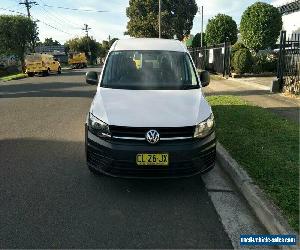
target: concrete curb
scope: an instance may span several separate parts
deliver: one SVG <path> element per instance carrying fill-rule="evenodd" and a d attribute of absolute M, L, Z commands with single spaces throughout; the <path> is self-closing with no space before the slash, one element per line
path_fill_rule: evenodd
<path fill-rule="evenodd" d="M 219 142 L 217 148 L 217 160 L 221 168 L 229 175 L 244 197 L 254 212 L 257 217 L 260 221 L 265 227 L 270 234 L 289 234 L 298 235 L 290 227 L 277 207 L 269 200 L 264 192 L 256 185 L 254 183 L 247 173 L 230 155 Z"/>

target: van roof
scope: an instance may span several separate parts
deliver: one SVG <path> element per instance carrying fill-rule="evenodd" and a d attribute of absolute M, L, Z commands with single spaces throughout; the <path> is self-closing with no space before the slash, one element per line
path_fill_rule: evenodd
<path fill-rule="evenodd" d="M 159 50 L 172 51 L 183 52 L 187 52 L 187 49 L 184 44 L 177 40 L 166 39 L 150 38 L 132 38 L 128 39 L 124 39 L 118 40 L 112 46 L 110 51 L 114 51 L 133 50 Z"/>

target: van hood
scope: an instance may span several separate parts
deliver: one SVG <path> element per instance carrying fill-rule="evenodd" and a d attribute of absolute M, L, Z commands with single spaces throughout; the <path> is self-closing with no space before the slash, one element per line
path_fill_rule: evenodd
<path fill-rule="evenodd" d="M 208 118 L 211 113 L 211 108 L 203 96 L 201 89 L 183 90 L 127 90 L 103 88 L 99 88 L 96 94 L 91 107 L 91 113 L 104 122 L 110 125 L 133 127 L 174 127 L 193 126 Z"/>

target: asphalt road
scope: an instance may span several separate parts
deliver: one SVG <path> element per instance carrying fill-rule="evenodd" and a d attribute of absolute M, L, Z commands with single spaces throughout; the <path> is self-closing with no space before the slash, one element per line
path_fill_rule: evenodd
<path fill-rule="evenodd" d="M 84 71 L 63 72 L 62 76 L 37 77 L 0 83 L 0 248 L 195 248 L 233 248 L 209 197 L 201 176 L 186 179 L 168 180 L 133 180 L 96 176 L 90 173 L 85 165 L 84 146 L 84 121 L 96 89 L 96 86 L 89 86 L 84 83 Z"/>

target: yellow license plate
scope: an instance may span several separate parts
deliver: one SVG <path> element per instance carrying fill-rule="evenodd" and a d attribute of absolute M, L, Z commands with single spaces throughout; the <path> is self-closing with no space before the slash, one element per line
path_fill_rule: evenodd
<path fill-rule="evenodd" d="M 136 164 L 140 166 L 145 166 L 149 165 L 154 166 L 168 166 L 169 164 L 169 154 L 167 153 L 163 153 L 159 154 L 137 154 L 136 157 Z"/>

